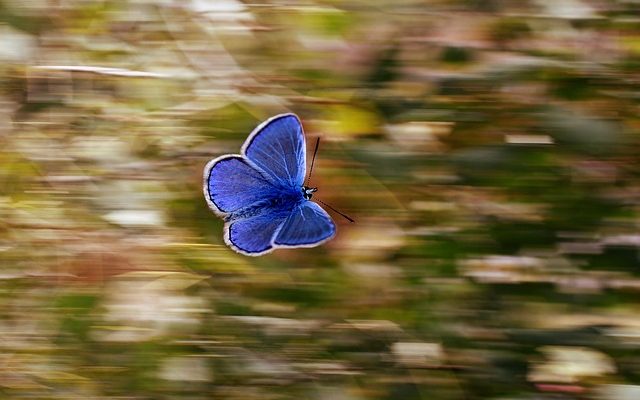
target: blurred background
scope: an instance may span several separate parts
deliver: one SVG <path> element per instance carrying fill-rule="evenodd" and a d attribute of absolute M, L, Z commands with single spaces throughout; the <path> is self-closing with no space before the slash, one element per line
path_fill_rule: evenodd
<path fill-rule="evenodd" d="M 307 0 L 301 1 L 179 0 L 1 0 L 0 13 L 0 397 L 20 399 L 310 399 L 319 400 L 597 399 L 635 400 L 640 398 L 640 157 L 640 2 L 632 0 Z M 207 161 L 224 153 L 236 153 L 251 130 L 264 119 L 286 111 L 300 115 L 309 138 L 323 137 L 312 182 L 319 198 L 356 219 L 355 225 L 334 214 L 340 233 L 320 248 L 279 251 L 256 259 L 237 255 L 222 243 L 222 221 L 209 211 L 202 195 L 202 170 Z"/>

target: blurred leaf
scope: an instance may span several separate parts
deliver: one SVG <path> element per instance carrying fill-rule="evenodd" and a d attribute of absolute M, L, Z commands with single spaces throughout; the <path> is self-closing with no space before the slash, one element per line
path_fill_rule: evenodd
<path fill-rule="evenodd" d="M 461 47 L 447 47 L 442 51 L 441 58 L 443 62 L 452 63 L 465 63 L 470 62 L 473 58 L 473 53 L 470 49 L 466 49 Z"/>
<path fill-rule="evenodd" d="M 301 13 L 299 22 L 303 26 L 308 27 L 319 34 L 335 36 L 344 34 L 352 26 L 355 15 L 347 12 L 342 11 L 336 8 L 328 7 L 319 7 L 317 8 L 308 8 Z"/>
<path fill-rule="evenodd" d="M 613 121 L 595 118 L 576 112 L 570 110 L 553 107 L 549 107 L 547 111 L 540 114 L 540 123 L 542 127 L 554 137 L 559 144 L 564 144 L 579 151 L 584 151 L 588 153 L 602 155 L 616 153 L 626 142 L 621 126 L 617 122 Z"/>
<path fill-rule="evenodd" d="M 376 113 L 369 109 L 365 108 L 343 105 L 333 105 L 328 107 L 324 112 L 327 118 L 319 123 L 319 129 L 330 134 L 340 136 L 358 136 L 375 134 L 379 132 L 380 121 Z"/>
<path fill-rule="evenodd" d="M 501 45 L 509 42 L 527 37 L 532 33 L 526 21 L 515 18 L 504 18 L 496 21 L 489 29 L 490 38 Z"/>
<path fill-rule="evenodd" d="M 397 46 L 392 46 L 383 50 L 374 64 L 368 80 L 374 88 L 379 88 L 383 87 L 388 83 L 396 78 L 398 74 L 399 63 L 397 59 L 399 50 Z"/>

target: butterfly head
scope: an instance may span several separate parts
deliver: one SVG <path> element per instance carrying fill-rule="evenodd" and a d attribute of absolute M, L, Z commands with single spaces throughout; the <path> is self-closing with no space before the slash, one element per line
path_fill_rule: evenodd
<path fill-rule="evenodd" d="M 306 200 L 310 200 L 312 197 L 314 192 L 315 192 L 319 189 L 305 186 L 302 186 L 302 190 L 303 196 Z"/>

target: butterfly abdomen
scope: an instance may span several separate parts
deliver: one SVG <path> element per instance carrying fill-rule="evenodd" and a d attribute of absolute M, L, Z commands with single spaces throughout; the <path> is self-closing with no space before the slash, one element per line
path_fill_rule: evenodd
<path fill-rule="evenodd" d="M 301 195 L 292 193 L 287 195 L 279 196 L 264 200 L 230 213 L 224 218 L 227 222 L 241 219 L 248 218 L 268 212 L 274 214 L 288 215 L 299 202 L 304 201 L 303 197 Z"/>

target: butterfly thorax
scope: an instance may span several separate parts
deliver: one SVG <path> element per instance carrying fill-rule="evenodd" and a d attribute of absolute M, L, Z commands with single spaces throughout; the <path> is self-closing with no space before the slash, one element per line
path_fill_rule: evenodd
<path fill-rule="evenodd" d="M 309 200 L 312 198 L 314 192 L 315 192 L 319 189 L 305 186 L 303 186 L 301 187 L 304 199 Z"/>

